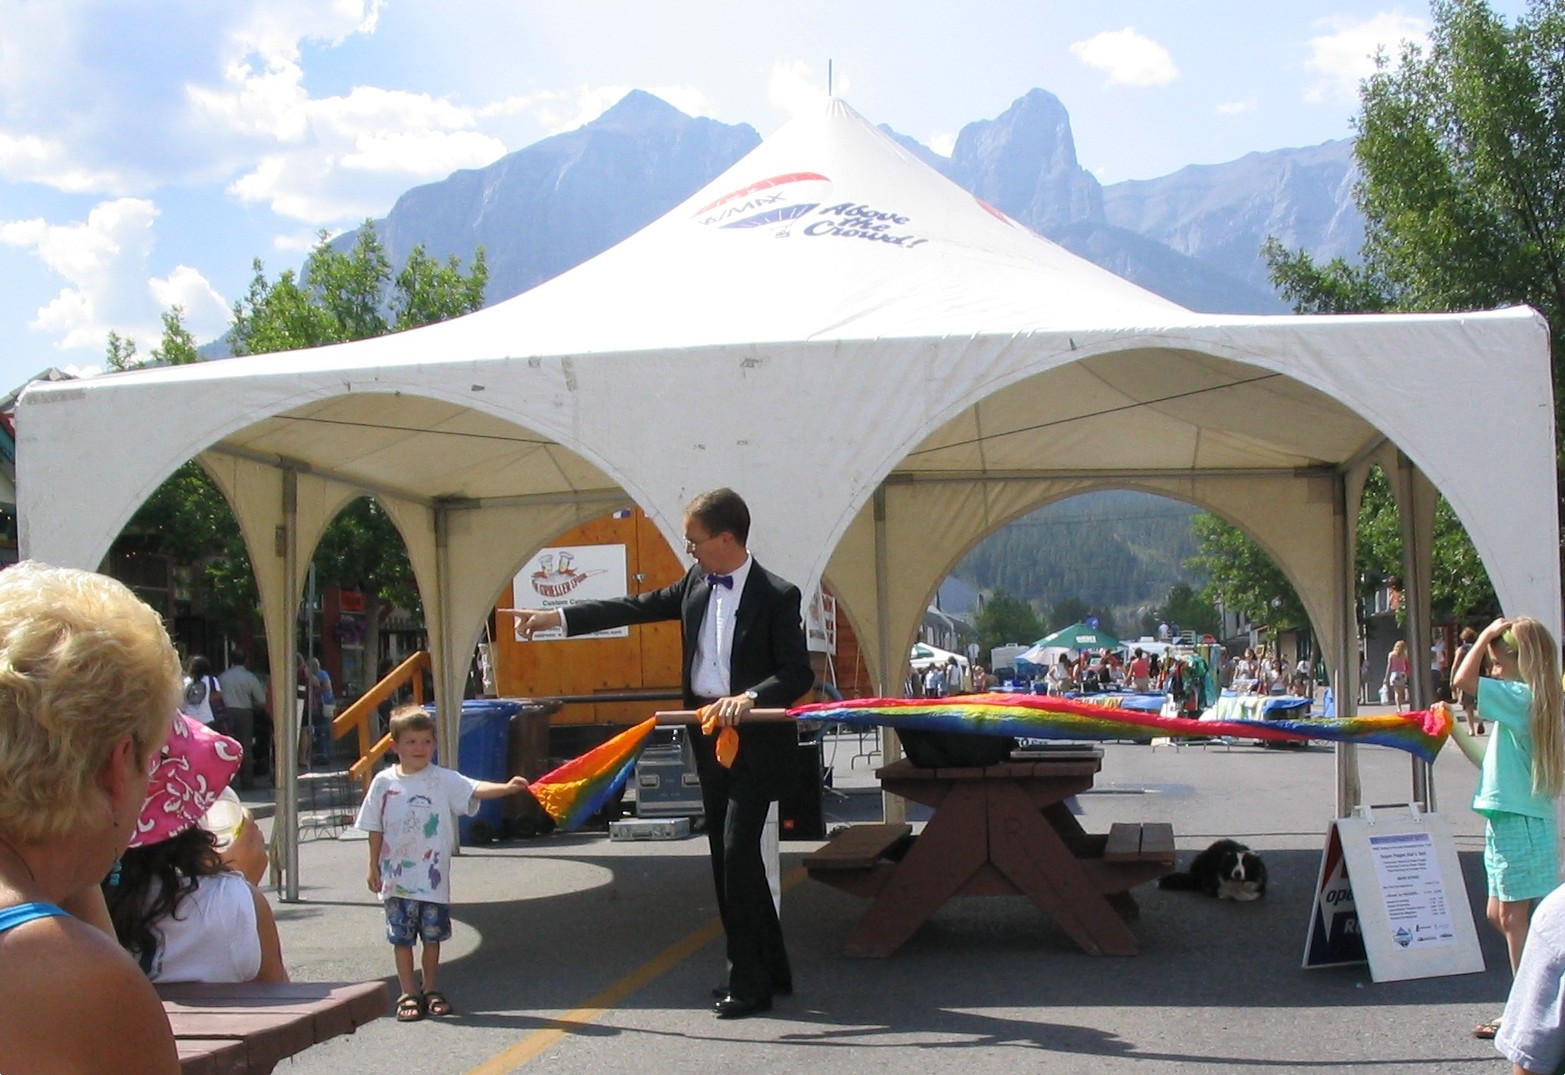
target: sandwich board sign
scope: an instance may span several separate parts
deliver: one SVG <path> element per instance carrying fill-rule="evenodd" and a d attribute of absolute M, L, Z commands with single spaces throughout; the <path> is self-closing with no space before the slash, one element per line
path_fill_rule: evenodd
<path fill-rule="evenodd" d="M 1384 807 L 1359 806 L 1354 817 L 1335 819 L 1329 832 L 1316 887 L 1303 962 L 1305 968 L 1368 961 L 1373 982 L 1480 972 L 1485 968 L 1453 838 L 1441 817 L 1409 804 L 1389 814 Z"/>

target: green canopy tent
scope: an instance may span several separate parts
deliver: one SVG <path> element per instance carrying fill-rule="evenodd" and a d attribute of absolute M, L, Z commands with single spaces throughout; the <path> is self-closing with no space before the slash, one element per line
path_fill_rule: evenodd
<path fill-rule="evenodd" d="M 1054 632 L 1034 642 L 1034 648 L 1054 648 L 1063 647 L 1077 650 L 1086 649 L 1101 649 L 1116 650 L 1122 647 L 1122 642 L 1107 631 L 1080 622 Z"/>

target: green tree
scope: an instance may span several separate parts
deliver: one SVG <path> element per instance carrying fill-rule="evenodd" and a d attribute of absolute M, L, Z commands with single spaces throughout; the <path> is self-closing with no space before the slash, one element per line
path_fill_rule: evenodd
<path fill-rule="evenodd" d="M 134 340 L 121 336 L 112 329 L 108 334 L 106 347 L 105 362 L 108 369 L 112 371 L 122 371 L 140 366 L 141 362 L 136 358 L 137 346 Z"/>
<path fill-rule="evenodd" d="M 1296 313 L 1329 314 L 1380 312 L 1391 309 L 1391 283 L 1380 276 L 1370 267 L 1350 264 L 1344 258 L 1335 258 L 1324 266 L 1317 266 L 1307 251 L 1288 251 L 1276 237 L 1268 237 L 1263 244 L 1262 254 L 1267 262 L 1272 283 Z"/>
<path fill-rule="evenodd" d="M 1493 587 L 1476 551 L 1450 505 L 1442 498 L 1437 502 L 1433 538 L 1431 592 L 1432 613 L 1435 620 L 1487 620 L 1499 611 Z M 1360 508 L 1356 565 L 1361 606 L 1386 579 L 1399 579 L 1403 573 L 1400 518 L 1385 475 L 1378 467 L 1371 469 Z"/>
<path fill-rule="evenodd" d="M 1044 633 L 1037 614 L 1029 604 L 999 591 L 988 600 L 977 616 L 975 625 L 982 662 L 993 648 L 1012 643 L 1030 644 Z"/>
<path fill-rule="evenodd" d="M 361 339 L 454 317 L 481 308 L 488 272 L 482 249 L 476 250 L 472 272 L 465 274 L 454 257 L 439 265 L 417 247 L 396 276 L 370 222 L 366 222 L 349 250 L 336 249 L 323 231 L 300 275 L 288 270 L 269 280 L 259 259 L 253 262 L 253 276 L 245 297 L 234 304 L 229 342 L 234 354 L 259 354 Z M 213 615 L 238 623 L 252 616 L 259 602 L 249 561 L 225 500 L 197 464 L 184 465 L 141 507 L 126 533 L 157 536 L 162 549 L 178 560 L 202 564 Z M 377 653 L 381 605 L 417 608 L 417 596 L 402 540 L 382 508 L 371 499 L 361 497 L 342 511 L 323 535 L 314 560 L 321 584 L 361 588 L 371 599 L 367 653 Z M 164 338 L 152 357 L 169 364 L 201 360 L 177 306 L 163 316 Z M 135 344 L 110 333 L 108 361 L 115 369 L 135 365 Z"/>
<path fill-rule="evenodd" d="M 163 333 L 160 345 L 151 352 L 153 362 L 165 365 L 178 365 L 191 364 L 202 360 L 193 336 L 184 323 L 184 311 L 182 306 L 176 304 L 162 314 Z"/>
<path fill-rule="evenodd" d="M 1202 573 L 1208 580 L 1198 596 L 1207 603 L 1243 615 L 1255 623 L 1284 628 L 1305 627 L 1308 622 L 1302 603 L 1281 570 L 1258 545 L 1240 530 L 1217 516 L 1203 513 L 1193 517 L 1191 525 L 1200 549 L 1187 565 Z"/>
<path fill-rule="evenodd" d="M 1049 609 L 1046 631 L 1053 632 L 1096 617 L 1100 628 L 1112 634 L 1117 634 L 1114 615 L 1111 609 L 1094 606 L 1075 596 L 1061 599 Z"/>
<path fill-rule="evenodd" d="M 1297 628 L 1309 626 L 1301 601 L 1270 557 L 1241 531 L 1213 515 L 1198 515 L 1191 522 L 1201 551 L 1187 565 L 1205 573 L 1209 581 L 1198 597 L 1244 615 L 1255 622 Z M 1498 612 L 1497 598 L 1476 552 L 1449 505 L 1442 498 L 1436 507 L 1431 588 L 1432 613 L 1435 620 L 1485 620 Z M 1401 585 L 1403 548 L 1399 515 L 1385 474 L 1377 467 L 1371 469 L 1363 495 L 1357 529 L 1356 570 L 1360 616 L 1377 590 L 1388 584 Z"/>
<path fill-rule="evenodd" d="M 1220 618 L 1216 608 L 1190 585 L 1179 582 L 1171 588 L 1164 603 L 1159 610 L 1159 620 L 1173 625 L 1177 624 L 1181 631 L 1193 631 L 1199 634 L 1215 634 L 1220 627 Z"/>
<path fill-rule="evenodd" d="M 481 307 L 487 279 L 487 264 L 484 249 L 476 249 L 471 272 L 464 274 L 457 258 L 453 254 L 442 264 L 426 254 L 421 244 L 412 250 L 403 268 L 396 277 L 396 293 L 393 300 L 395 330 L 402 330 L 434 323 Z"/>
<path fill-rule="evenodd" d="M 1433 0 L 1434 23 L 1427 46 L 1406 45 L 1396 58 L 1381 56 L 1376 72 L 1362 85 L 1355 151 L 1362 177 L 1354 194 L 1367 223 L 1362 267 L 1336 261 L 1318 267 L 1305 251 L 1289 252 L 1270 239 L 1264 250 L 1274 282 L 1299 312 L 1454 311 L 1525 303 L 1540 311 L 1554 328 L 1551 353 L 1555 400 L 1565 388 L 1565 333 L 1560 332 L 1565 305 L 1565 0 L 1535 0 L 1512 25 L 1481 0 Z M 1470 543 L 1443 501 L 1438 512 L 1437 569 L 1454 615 L 1471 615 L 1493 606 L 1493 594 Z M 1565 412 L 1556 406 L 1557 453 L 1565 474 Z"/>

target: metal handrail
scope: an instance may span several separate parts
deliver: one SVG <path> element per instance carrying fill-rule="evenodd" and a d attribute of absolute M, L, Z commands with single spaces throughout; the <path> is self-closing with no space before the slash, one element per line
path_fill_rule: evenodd
<path fill-rule="evenodd" d="M 423 677 L 420 673 L 433 667 L 428 651 L 419 651 L 412 654 L 349 705 L 335 715 L 331 725 L 332 739 L 340 739 L 353 732 L 358 732 L 359 757 L 349 769 L 350 776 L 358 780 L 367 789 L 379 761 L 393 745 L 389 733 L 372 740 L 374 733 L 371 719 L 378 711 L 379 704 L 391 697 L 411 680 L 412 705 L 424 705 Z"/>

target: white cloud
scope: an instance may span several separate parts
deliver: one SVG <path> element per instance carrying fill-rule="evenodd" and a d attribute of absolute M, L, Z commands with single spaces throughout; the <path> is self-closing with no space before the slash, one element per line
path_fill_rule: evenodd
<path fill-rule="evenodd" d="M 306 40 L 332 45 L 340 44 L 353 34 L 373 33 L 386 0 L 252 0 L 242 7 L 231 35 L 236 41 L 264 56 L 297 60 L 300 54 L 299 43 Z"/>
<path fill-rule="evenodd" d="M 1180 74 L 1169 53 L 1163 46 L 1139 33 L 1131 26 L 1119 31 L 1106 31 L 1072 44 L 1069 50 L 1086 65 L 1107 74 L 1109 84 L 1136 86 L 1164 85 L 1175 81 Z"/>
<path fill-rule="evenodd" d="M 1214 108 L 1217 114 L 1227 116 L 1238 115 L 1256 111 L 1260 105 L 1255 95 L 1248 98 L 1221 102 Z"/>
<path fill-rule="evenodd" d="M 934 152 L 949 158 L 954 151 L 956 135 L 948 133 L 942 133 L 931 136 L 926 143 Z"/>
<path fill-rule="evenodd" d="M 99 191 L 112 186 L 116 180 L 110 173 L 98 172 L 68 164 L 64 145 L 59 142 L 28 134 L 16 136 L 0 131 L 0 179 L 16 182 L 37 182 L 71 193 Z"/>
<path fill-rule="evenodd" d="M 1327 32 L 1306 41 L 1308 57 L 1304 65 L 1316 78 L 1304 91 L 1303 98 L 1308 103 L 1357 102 L 1359 83 L 1373 72 L 1375 54 L 1383 50 L 1393 61 L 1400 54 L 1403 41 L 1425 44 L 1430 26 L 1425 19 L 1396 12 L 1383 12 L 1362 20 L 1339 17 L 1318 21 L 1315 26 Z"/>
<path fill-rule="evenodd" d="M 227 302 L 197 269 L 184 265 L 177 265 L 166 278 L 153 277 L 148 282 L 148 291 L 160 310 L 167 310 L 177 305 L 182 308 L 184 324 L 198 340 L 215 338 L 227 330 L 231 311 Z"/>
<path fill-rule="evenodd" d="M 304 138 L 308 128 L 306 110 L 309 98 L 302 85 L 303 70 L 291 61 L 278 62 L 259 71 L 247 60 L 237 59 L 230 63 L 224 73 L 224 86 L 188 85 L 185 91 L 199 124 L 224 137 L 264 138 L 285 143 Z"/>
<path fill-rule="evenodd" d="M 774 63 L 769 77 L 768 98 L 773 105 L 790 116 L 819 112 L 828 98 L 827 71 L 819 65 L 802 60 L 790 60 Z M 850 79 L 839 71 L 833 71 L 831 92 L 840 98 L 850 95 L 853 87 Z"/>
<path fill-rule="evenodd" d="M 178 265 L 167 277 L 153 278 L 148 269 L 155 238 L 154 228 L 159 212 L 153 201 L 125 197 L 97 204 L 80 223 L 54 224 L 39 219 L 0 221 L 0 243 L 29 251 L 63 281 L 64 287 L 37 311 L 29 327 L 50 337 L 60 350 L 83 348 L 101 353 L 111 329 L 135 341 L 143 355 L 159 344 L 161 333 L 161 312 L 177 302 L 187 310 L 187 325 L 198 335 L 217 335 L 226 323 L 227 304 L 197 271 Z"/>
<path fill-rule="evenodd" d="M 230 176 L 239 161 L 254 157 L 256 139 L 272 144 L 304 137 L 303 109 L 308 100 L 298 63 L 304 43 L 339 44 L 351 35 L 372 32 L 384 0 L 232 0 L 219 4 L 183 5 L 178 14 L 150 20 L 143 8 L 113 0 L 52 0 L 48 3 L 5 3 L 0 29 L 0 178 L 25 180 L 67 191 L 114 195 L 150 193 L 165 185 Z"/>
<path fill-rule="evenodd" d="M 326 226 L 355 222 L 385 211 L 393 199 L 413 184 L 441 178 L 456 170 L 486 165 L 504 154 L 505 146 L 496 138 L 476 131 L 474 111 L 428 95 L 358 86 L 346 95 L 301 101 L 296 114 L 299 134 L 263 153 L 228 189 L 244 202 L 266 204 L 273 212 L 308 224 Z M 209 109 L 208 116 L 240 115 L 242 110 Z M 246 96 L 243 88 L 226 100 L 238 102 Z"/>

